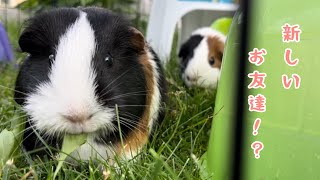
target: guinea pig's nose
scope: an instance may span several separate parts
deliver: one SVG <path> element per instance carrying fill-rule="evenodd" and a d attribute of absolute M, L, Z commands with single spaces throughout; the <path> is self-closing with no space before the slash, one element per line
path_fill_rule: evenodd
<path fill-rule="evenodd" d="M 75 114 L 73 115 L 63 115 L 63 117 L 73 123 L 83 123 L 85 121 L 90 119 L 93 115 L 76 114 Z"/>
<path fill-rule="evenodd" d="M 187 75 L 186 77 L 188 81 L 193 82 L 197 81 L 198 78 L 195 76 L 191 76 Z"/>

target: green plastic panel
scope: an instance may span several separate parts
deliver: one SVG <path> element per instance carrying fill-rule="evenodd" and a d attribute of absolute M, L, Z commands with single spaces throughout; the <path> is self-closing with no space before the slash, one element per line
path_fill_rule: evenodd
<path fill-rule="evenodd" d="M 320 69 L 320 25 L 319 21 L 320 15 L 320 1 L 316 0 L 303 1 L 281 0 L 260 0 L 253 3 L 251 15 L 251 27 L 249 48 L 247 53 L 255 48 L 267 50 L 264 63 L 258 66 L 249 63 L 248 74 L 256 70 L 267 75 L 265 81 L 266 89 L 248 89 L 245 99 L 250 95 L 263 94 L 266 98 L 266 111 L 262 113 L 249 111 L 248 101 L 243 102 L 246 108 L 245 125 L 244 157 L 243 172 L 245 180 L 270 179 L 309 179 L 320 179 L 320 84 L 318 80 Z M 235 96 L 234 85 L 236 81 L 232 73 L 235 72 L 234 61 L 238 60 L 236 50 L 240 46 L 236 36 L 239 31 L 238 22 L 239 14 L 238 12 L 232 24 L 226 47 L 221 78 L 218 88 L 213 126 L 210 139 L 208 154 L 208 171 L 213 174 L 213 179 L 228 179 L 231 171 L 229 161 L 233 147 L 230 140 L 233 136 L 234 112 L 234 100 Z M 302 32 L 300 42 L 294 42 L 286 43 L 282 41 L 282 26 L 286 23 L 292 25 L 299 24 Z M 295 73 L 301 77 L 301 86 L 296 90 L 293 86 L 289 89 L 284 89 L 282 82 L 282 74 L 290 76 Z M 286 48 L 292 49 L 292 59 L 299 58 L 299 63 L 295 66 L 288 66 L 283 58 Z M 264 144 L 264 148 L 260 153 L 260 159 L 255 158 L 251 144 L 255 141 L 260 141 Z M 253 124 L 256 118 L 262 118 L 257 137 L 252 135 Z M 247 77 L 246 87 L 252 81 Z"/>
<path fill-rule="evenodd" d="M 236 81 L 234 73 L 235 73 L 237 67 L 233 63 L 237 56 L 240 45 L 238 36 L 241 20 L 239 17 L 240 12 L 236 12 L 233 22 L 230 28 L 227 42 L 225 48 L 223 60 L 221 76 L 220 81 L 218 85 L 213 122 L 213 126 L 211 130 L 211 133 L 208 151 L 207 154 L 207 167 L 209 175 L 215 179 L 228 179 L 230 174 L 230 167 L 229 163 L 232 157 L 229 155 L 234 152 L 232 150 L 231 139 L 234 135 L 232 131 L 234 129 L 233 124 L 233 120 L 235 115 L 234 112 L 235 107 L 234 103 L 235 97 L 235 83 Z"/>

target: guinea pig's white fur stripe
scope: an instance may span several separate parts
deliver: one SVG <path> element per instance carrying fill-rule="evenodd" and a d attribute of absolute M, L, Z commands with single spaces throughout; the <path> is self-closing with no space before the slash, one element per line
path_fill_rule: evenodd
<path fill-rule="evenodd" d="M 200 43 L 194 50 L 194 56 L 190 60 L 188 65 L 186 69 L 185 70 L 184 75 L 185 81 L 188 86 L 195 85 L 194 83 L 203 87 L 215 87 L 217 83 L 220 76 L 220 70 L 217 68 L 213 68 L 209 65 L 208 60 L 208 56 L 209 50 L 207 40 L 209 39 L 205 36 Z M 197 78 L 197 81 L 192 81 L 192 82 L 186 79 L 186 75 L 192 78 Z"/>
<path fill-rule="evenodd" d="M 95 92 L 95 79 L 96 75 L 92 65 L 92 61 L 96 47 L 96 43 L 94 31 L 91 26 L 85 12 L 79 12 L 79 17 L 74 23 L 70 25 L 63 35 L 60 36 L 50 74 L 49 75 L 49 81 L 39 85 L 39 88 L 26 99 L 25 109 L 31 117 L 31 118 L 38 130 L 45 130 L 46 133 L 53 134 L 63 132 L 72 133 L 93 132 L 103 127 L 110 131 L 113 131 L 112 119 L 115 115 L 112 109 L 106 108 L 99 104 Z M 93 116 L 82 123 L 73 123 L 66 119 L 65 116 L 77 116 L 79 115 L 86 117 Z"/>
<path fill-rule="evenodd" d="M 204 28 L 200 28 L 193 32 L 192 35 L 200 35 L 206 37 L 211 36 L 215 36 L 220 38 L 218 39 L 221 39 L 224 43 L 226 40 L 226 36 L 224 35 L 220 32 L 213 29 L 209 27 L 202 27 Z"/>
<path fill-rule="evenodd" d="M 84 103 L 89 102 L 95 100 L 94 89 L 95 89 L 94 84 L 95 73 L 92 67 L 91 63 L 94 53 L 96 44 L 95 43 L 95 39 L 94 32 L 89 23 L 86 17 L 86 13 L 80 13 L 80 17 L 67 31 L 60 39 L 59 44 L 56 50 L 56 57 L 51 70 L 50 78 L 52 85 L 57 91 L 61 91 L 59 95 L 65 96 L 73 106 L 79 105 L 80 106 Z M 77 107 L 80 108 L 84 107 Z"/>
<path fill-rule="evenodd" d="M 153 126 L 154 122 L 157 120 L 159 112 L 161 97 L 159 86 L 159 71 L 157 65 L 151 52 L 148 50 L 147 52 L 148 60 L 152 67 L 153 75 L 154 73 L 153 79 L 154 83 L 152 99 L 151 98 L 150 115 L 150 120 L 148 126 L 150 130 L 154 127 Z M 149 132 L 150 133 L 152 131 L 149 131 Z"/>

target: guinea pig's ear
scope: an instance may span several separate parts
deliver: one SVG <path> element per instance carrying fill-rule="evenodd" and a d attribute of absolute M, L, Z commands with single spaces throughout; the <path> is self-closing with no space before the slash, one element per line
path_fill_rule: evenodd
<path fill-rule="evenodd" d="M 133 47 L 134 45 L 134 49 L 135 49 L 139 52 L 143 52 L 145 48 L 146 44 L 144 37 L 140 31 L 133 27 L 130 27 L 130 31 L 132 34 L 131 40 Z"/>
<path fill-rule="evenodd" d="M 188 56 L 189 50 L 188 44 L 187 43 L 183 43 L 179 51 L 178 56 L 179 58 L 184 59 Z"/>
<path fill-rule="evenodd" d="M 203 39 L 203 36 L 199 35 L 192 35 L 187 41 L 183 43 L 180 49 L 178 56 L 183 60 L 185 60 L 188 56 L 192 55 L 193 52 L 196 47 L 200 44 Z"/>
<path fill-rule="evenodd" d="M 214 54 L 216 56 L 222 61 L 223 53 L 225 44 L 224 41 L 219 38 L 220 37 L 214 36 L 209 36 L 207 42 L 208 40 L 209 54 Z"/>
<path fill-rule="evenodd" d="M 40 33 L 36 33 L 36 32 L 30 29 L 25 29 L 27 30 L 24 30 L 19 39 L 19 45 L 22 52 L 26 52 L 32 54 L 32 55 L 35 54 L 39 53 L 41 54 L 46 52 L 47 48 L 48 47 L 46 47 L 48 43 L 46 39 L 47 38 L 42 37 Z"/>

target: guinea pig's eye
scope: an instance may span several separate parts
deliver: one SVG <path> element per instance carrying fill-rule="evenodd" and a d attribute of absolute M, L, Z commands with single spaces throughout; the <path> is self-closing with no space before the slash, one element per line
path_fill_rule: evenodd
<path fill-rule="evenodd" d="M 54 55 L 52 54 L 50 55 L 49 56 L 49 60 L 52 61 L 54 60 Z"/>
<path fill-rule="evenodd" d="M 210 65 L 214 65 L 215 61 L 214 57 L 212 57 L 209 59 L 209 63 Z"/>
<path fill-rule="evenodd" d="M 105 58 L 104 60 L 108 66 L 111 66 L 113 63 L 113 58 L 109 53 Z"/>

